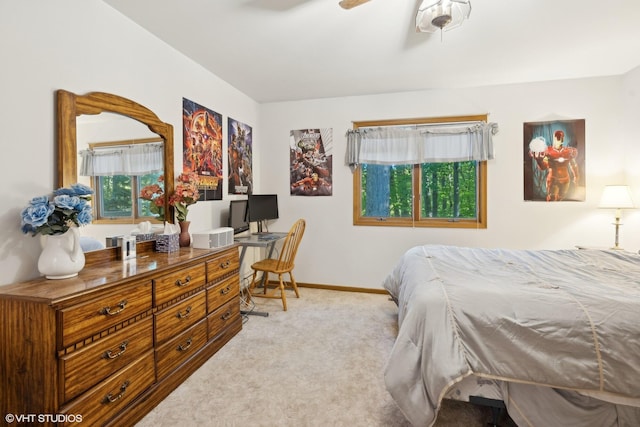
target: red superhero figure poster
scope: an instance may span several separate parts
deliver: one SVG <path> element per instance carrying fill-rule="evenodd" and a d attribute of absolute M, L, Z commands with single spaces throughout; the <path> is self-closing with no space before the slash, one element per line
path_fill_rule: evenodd
<path fill-rule="evenodd" d="M 222 200 L 223 167 L 222 150 L 222 141 L 223 135 L 221 114 L 215 112 L 184 98 L 183 99 L 183 172 L 195 172 L 199 178 L 199 188 L 201 195 L 200 200 Z"/>
<path fill-rule="evenodd" d="M 524 123 L 524 200 L 529 201 L 545 201 L 549 202 L 566 201 L 585 201 L 585 119 L 578 120 L 561 120 L 557 121 Z"/>

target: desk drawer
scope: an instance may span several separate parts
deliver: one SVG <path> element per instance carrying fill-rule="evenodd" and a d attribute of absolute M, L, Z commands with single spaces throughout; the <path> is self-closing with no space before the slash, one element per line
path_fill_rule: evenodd
<path fill-rule="evenodd" d="M 136 359 L 153 346 L 153 326 L 151 316 L 135 323 L 90 345 L 68 355 L 62 357 L 60 361 L 60 374 L 63 385 L 63 403 L 70 400 Z"/>
<path fill-rule="evenodd" d="M 239 298 L 235 298 L 213 312 L 207 317 L 208 325 L 208 336 L 210 340 L 217 336 L 220 332 L 226 328 L 232 323 L 238 320 L 240 316 L 240 305 Z"/>
<path fill-rule="evenodd" d="M 226 251 L 212 260 L 206 262 L 207 274 L 207 282 L 210 283 L 234 271 L 239 269 L 239 253 L 236 247 Z"/>
<path fill-rule="evenodd" d="M 154 279 L 155 306 L 159 306 L 183 294 L 204 286 L 206 277 L 204 264 L 200 263 L 185 268 L 179 271 Z"/>
<path fill-rule="evenodd" d="M 155 382 L 154 359 L 152 350 L 138 360 L 81 396 L 72 403 L 64 408 L 60 412 L 66 414 L 82 414 L 82 425 L 92 426 L 100 425 L 124 408 L 137 396 L 151 386 Z M 79 425 L 76 423 L 67 423 L 66 425 Z"/>
<path fill-rule="evenodd" d="M 60 310 L 59 314 L 62 327 L 62 335 L 60 348 L 64 348 L 70 345 L 97 334 L 105 330 L 152 308 L 151 280 L 149 280 L 107 296 L 79 305 Z"/>
<path fill-rule="evenodd" d="M 157 348 L 156 352 L 157 368 L 157 375 L 159 380 L 161 379 L 187 360 L 206 344 L 207 340 L 207 321 L 204 319 L 167 343 Z"/>
<path fill-rule="evenodd" d="M 235 275 L 218 284 L 207 289 L 207 311 L 210 312 L 216 309 L 228 301 L 232 299 L 239 301 L 239 277 Z"/>
<path fill-rule="evenodd" d="M 173 304 L 164 310 L 154 315 L 156 328 L 155 329 L 156 345 L 161 343 L 169 338 L 174 337 L 198 321 L 204 318 L 206 314 L 206 293 L 202 291 L 188 298 L 177 304 Z"/>

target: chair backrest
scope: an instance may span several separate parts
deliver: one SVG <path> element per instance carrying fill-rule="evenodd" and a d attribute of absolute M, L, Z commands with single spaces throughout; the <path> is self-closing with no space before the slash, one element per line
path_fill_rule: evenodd
<path fill-rule="evenodd" d="M 298 219 L 292 226 L 287 235 L 278 259 L 277 269 L 282 270 L 293 269 L 294 262 L 298 247 L 300 243 L 305 230 L 306 224 L 305 219 Z"/>

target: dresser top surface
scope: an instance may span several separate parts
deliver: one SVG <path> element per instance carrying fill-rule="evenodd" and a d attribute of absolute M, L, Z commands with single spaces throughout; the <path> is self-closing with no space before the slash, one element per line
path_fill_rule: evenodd
<path fill-rule="evenodd" d="M 151 278 L 159 273 L 171 271 L 185 265 L 205 260 L 232 248 L 238 248 L 237 244 L 215 249 L 205 249 L 183 248 L 176 252 L 171 253 L 147 252 L 139 253 L 135 259 L 127 260 L 114 260 L 88 265 L 75 277 L 66 279 L 53 280 L 42 277 L 19 283 L 0 286 L 0 298 L 13 298 L 28 299 L 51 304 L 55 304 L 77 296 L 103 290 L 107 291 L 120 284 L 138 279 L 143 280 L 147 277 Z"/>

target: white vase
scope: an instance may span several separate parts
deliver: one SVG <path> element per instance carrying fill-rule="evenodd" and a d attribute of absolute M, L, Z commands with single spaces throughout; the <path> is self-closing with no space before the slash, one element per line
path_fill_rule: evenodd
<path fill-rule="evenodd" d="M 71 228 L 63 234 L 44 236 L 43 250 L 38 261 L 38 270 L 48 279 L 62 279 L 76 276 L 83 269 L 85 262 L 85 257 L 80 245 L 79 232 L 78 228 Z"/>

